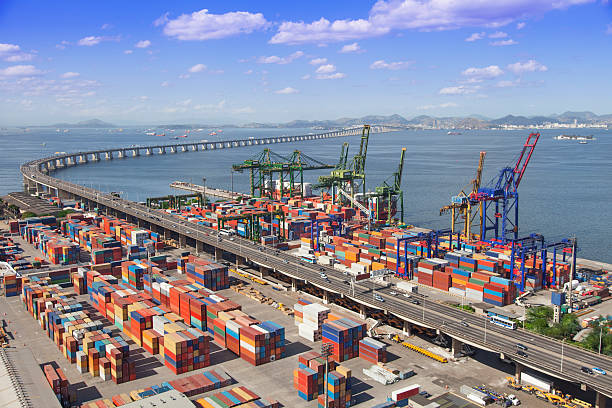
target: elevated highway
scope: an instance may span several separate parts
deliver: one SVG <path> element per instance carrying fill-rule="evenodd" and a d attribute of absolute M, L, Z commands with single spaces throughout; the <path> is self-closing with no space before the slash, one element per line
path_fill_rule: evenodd
<path fill-rule="evenodd" d="M 31 161 L 22 165 L 21 170 L 26 188 L 31 191 L 43 189 L 54 191 L 60 196 L 72 198 L 97 207 L 103 212 L 112 214 L 177 239 L 182 247 L 188 243 L 200 251 L 206 246 L 214 248 L 216 256 L 225 252 L 234 254 L 238 262 L 247 259 L 265 269 L 273 270 L 291 278 L 293 288 L 306 284 L 316 286 L 324 292 L 324 300 L 334 296 L 346 297 L 359 304 L 365 314 L 366 306 L 384 311 L 403 320 L 407 329 L 412 324 L 433 328 L 453 338 L 453 350 L 459 349 L 462 342 L 497 353 L 515 362 L 518 376 L 524 366 L 563 380 L 575 383 L 596 392 L 596 406 L 605 406 L 606 397 L 612 397 L 612 358 L 596 354 L 559 341 L 519 329 L 514 331 L 490 324 L 487 319 L 426 298 L 419 298 L 419 304 L 412 303 L 410 299 L 392 295 L 389 288 L 360 284 L 350 285 L 345 275 L 333 268 L 303 263 L 296 257 L 271 248 L 267 248 L 238 237 L 230 239 L 218 236 L 215 230 L 183 220 L 166 213 L 149 209 L 145 206 L 89 188 L 52 177 L 48 174 L 54 168 L 51 164 L 68 158 L 94 154 L 100 152 L 85 152 L 61 155 Z M 580 369 L 585 366 L 602 368 L 610 375 L 588 375 Z M 517 342 L 529 346 L 526 358 L 517 354 Z M 241 141 L 220 142 L 226 146 L 242 146 Z M 325 272 L 329 279 L 320 278 L 320 271 Z M 374 291 L 384 300 L 374 298 Z M 295 139 L 294 141 L 315 139 Z"/>

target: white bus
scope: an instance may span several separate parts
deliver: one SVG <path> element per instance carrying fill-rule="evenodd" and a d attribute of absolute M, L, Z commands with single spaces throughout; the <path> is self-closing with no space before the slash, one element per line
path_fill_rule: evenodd
<path fill-rule="evenodd" d="M 495 315 L 490 315 L 488 320 L 492 323 L 502 327 L 508 328 L 515 331 L 517 324 L 513 321 L 501 316 Z"/>
<path fill-rule="evenodd" d="M 222 236 L 232 236 L 234 235 L 234 231 L 230 229 L 220 229 L 219 231 L 219 235 Z"/>

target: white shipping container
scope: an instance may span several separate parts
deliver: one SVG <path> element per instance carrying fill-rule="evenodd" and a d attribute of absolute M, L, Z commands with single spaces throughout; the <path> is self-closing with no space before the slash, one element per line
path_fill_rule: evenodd
<path fill-rule="evenodd" d="M 535 386 L 541 389 L 546 392 L 550 392 L 553 386 L 553 382 L 546 379 L 537 375 L 524 372 L 521 375 L 521 383 L 523 383 Z"/>

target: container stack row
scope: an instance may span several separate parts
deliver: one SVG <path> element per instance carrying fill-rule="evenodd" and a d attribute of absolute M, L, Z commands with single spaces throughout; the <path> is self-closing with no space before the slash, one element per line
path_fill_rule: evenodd
<path fill-rule="evenodd" d="M 342 362 L 359 356 L 359 342 L 366 336 L 366 325 L 363 323 L 359 323 L 347 318 L 339 318 L 331 314 L 322 326 L 322 339 L 324 344 L 331 344 L 332 348 L 332 357 L 338 362 Z"/>

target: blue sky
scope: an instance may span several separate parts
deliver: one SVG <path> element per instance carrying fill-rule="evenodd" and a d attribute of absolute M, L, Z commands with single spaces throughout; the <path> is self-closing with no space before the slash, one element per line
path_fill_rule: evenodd
<path fill-rule="evenodd" d="M 0 2 L 0 125 L 40 124 L 96 118 L 123 124 L 148 124 L 180 122 L 218 123 L 277 122 L 298 119 L 324 119 L 371 114 L 384 114 L 452 116 L 474 114 L 497 117 L 508 113 L 530 115 L 560 113 L 566 110 L 590 110 L 600 114 L 612 112 L 610 71 L 612 64 L 612 5 L 603 0 L 417 0 L 266 2 L 231 1 L 132 2 L 107 0 L 102 2 L 4 0 Z"/>

